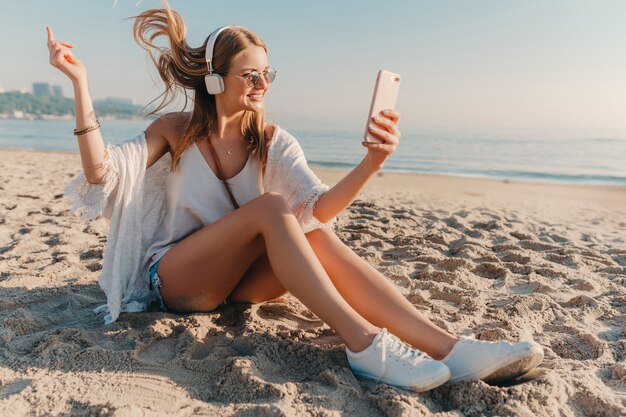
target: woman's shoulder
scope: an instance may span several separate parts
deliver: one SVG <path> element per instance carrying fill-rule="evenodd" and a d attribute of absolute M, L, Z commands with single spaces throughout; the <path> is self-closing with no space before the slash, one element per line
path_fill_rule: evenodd
<path fill-rule="evenodd" d="M 287 131 L 279 126 L 275 124 L 269 125 L 269 123 L 266 127 L 266 137 L 271 138 L 270 147 L 274 144 L 280 144 L 284 146 L 292 142 L 297 142 L 297 139 Z"/>
<path fill-rule="evenodd" d="M 160 116 L 155 120 L 151 124 L 146 132 L 150 132 L 162 137 L 167 141 L 171 148 L 173 148 L 177 142 L 184 134 L 191 120 L 191 112 L 172 112 Z"/>
<path fill-rule="evenodd" d="M 298 141 L 294 136 L 284 129 L 277 125 L 274 125 L 274 127 L 272 139 L 269 145 L 269 153 L 268 158 L 273 159 L 280 160 L 287 156 L 296 157 L 303 155 L 303 151 Z"/>
<path fill-rule="evenodd" d="M 269 124 L 268 122 L 265 127 L 265 131 L 264 133 L 266 138 L 267 138 L 270 140 L 274 138 L 274 133 L 275 135 L 277 126 L 273 124 Z"/>

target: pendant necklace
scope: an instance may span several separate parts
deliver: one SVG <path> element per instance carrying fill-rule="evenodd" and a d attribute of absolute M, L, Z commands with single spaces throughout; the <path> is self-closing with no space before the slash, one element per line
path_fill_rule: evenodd
<path fill-rule="evenodd" d="M 219 137 L 220 136 L 215 135 L 215 136 L 220 144 L 224 149 L 228 155 L 232 155 L 232 153 L 230 149 L 227 149 Z"/>

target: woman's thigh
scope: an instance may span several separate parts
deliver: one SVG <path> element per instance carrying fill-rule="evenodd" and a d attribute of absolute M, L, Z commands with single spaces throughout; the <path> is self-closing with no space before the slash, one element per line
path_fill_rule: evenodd
<path fill-rule="evenodd" d="M 273 300 L 287 293 L 287 291 L 278 279 L 271 266 L 266 251 L 257 258 L 227 298 L 228 302 L 241 302 L 258 303 Z"/>
<path fill-rule="evenodd" d="M 195 232 L 171 248 L 161 259 L 157 271 L 161 280 L 161 294 L 167 306 L 173 310 L 183 312 L 212 310 L 225 300 L 257 259 L 261 256 L 265 249 L 264 240 L 258 223 L 263 220 L 258 214 L 276 208 L 277 197 L 265 194 L 242 207 Z"/>
<path fill-rule="evenodd" d="M 235 302 L 243 302 L 258 303 L 275 299 L 285 294 L 287 291 L 280 282 L 272 269 L 265 250 L 262 255 L 257 258 L 228 297 L 228 301 Z M 335 236 L 333 231 L 328 229 L 316 229 L 304 235 L 316 253 L 323 250 L 320 246 L 325 246 L 332 242 L 330 235 Z M 331 248 L 325 248 L 327 252 Z"/>

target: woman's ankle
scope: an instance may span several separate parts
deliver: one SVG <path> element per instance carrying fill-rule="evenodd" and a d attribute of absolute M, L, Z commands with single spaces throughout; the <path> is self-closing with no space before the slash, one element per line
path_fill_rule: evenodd
<path fill-rule="evenodd" d="M 454 336 L 449 338 L 444 342 L 440 344 L 437 348 L 437 350 L 429 354 L 433 359 L 438 360 L 443 360 L 451 351 L 460 338 Z"/>
<path fill-rule="evenodd" d="M 360 352 L 368 348 L 372 343 L 375 337 L 377 336 L 381 329 L 375 328 L 374 329 L 365 331 L 363 333 L 359 333 L 352 335 L 348 338 L 344 339 L 344 342 L 348 350 L 354 353 Z"/>

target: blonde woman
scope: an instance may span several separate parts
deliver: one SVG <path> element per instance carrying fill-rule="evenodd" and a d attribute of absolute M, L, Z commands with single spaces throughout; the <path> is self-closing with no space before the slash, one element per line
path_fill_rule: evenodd
<path fill-rule="evenodd" d="M 116 147 L 105 148 L 89 94 L 86 68 L 71 50 L 71 43 L 56 40 L 48 27 L 49 62 L 72 80 L 75 94 L 77 136 L 84 173 L 67 190 L 89 219 L 101 214 L 112 219 L 100 283 L 107 295 L 107 321 L 114 321 L 121 311 L 141 311 L 154 299 L 164 308 L 178 312 L 210 312 L 225 303 L 261 303 L 289 292 L 338 333 L 346 345 L 348 364 L 356 375 L 420 392 L 446 383 L 469 379 L 503 379 L 515 377 L 538 365 L 544 356 L 540 346 L 532 342 L 487 342 L 451 335 L 422 316 L 383 275 L 353 252 L 332 231 L 332 220 L 353 202 L 370 177 L 379 171 L 398 145 L 400 134 L 397 125 L 400 115 L 392 109 L 382 112 L 368 125 L 372 135 L 380 139 L 382 144 L 362 143 L 367 152 L 362 161 L 331 189 L 322 183 L 308 167 L 297 141 L 278 126 L 264 120 L 264 99 L 277 72 L 269 64 L 266 46 L 257 35 L 242 27 L 233 26 L 217 29 L 199 47 L 188 46 L 183 18 L 166 4 L 164 9 L 147 10 L 136 17 L 133 30 L 136 41 L 151 54 L 165 87 L 158 110 L 170 103 L 177 88 L 193 96 L 193 111 L 162 115 L 134 140 Z M 169 48 L 156 47 L 153 41 L 160 37 L 168 42 Z M 167 161 L 166 172 L 160 174 L 153 167 Z"/>

